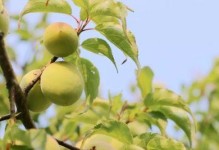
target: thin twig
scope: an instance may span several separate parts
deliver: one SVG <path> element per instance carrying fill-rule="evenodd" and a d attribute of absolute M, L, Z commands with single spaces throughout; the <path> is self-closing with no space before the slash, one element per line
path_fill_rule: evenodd
<path fill-rule="evenodd" d="M 20 118 L 25 127 L 25 128 L 29 129 L 31 128 L 35 128 L 35 126 L 31 117 L 30 116 L 29 111 L 26 104 L 26 98 L 23 93 L 17 81 L 15 74 L 8 57 L 5 46 L 4 41 L 4 34 L 2 33 L 0 33 L 0 65 L 2 69 L 4 77 L 6 81 L 6 86 L 8 90 L 9 94 L 9 102 L 11 103 L 15 103 L 15 104 L 10 104 L 11 107 L 13 107 L 16 103 L 17 110 L 19 112 L 21 112 Z M 9 111 L 14 112 L 14 108 L 9 108 L 12 109 Z"/>
<path fill-rule="evenodd" d="M 90 30 L 94 30 L 94 28 L 85 28 L 87 29 L 83 29 L 81 32 L 87 31 Z"/>
<path fill-rule="evenodd" d="M 56 140 L 58 143 L 60 145 L 71 150 L 81 150 L 79 148 L 72 146 L 60 140 L 56 139 Z"/>
<path fill-rule="evenodd" d="M 85 21 L 86 22 L 83 22 L 79 28 L 77 33 L 78 35 L 79 36 L 83 31 L 90 21 L 89 15 L 87 11 L 87 17 Z"/>
<path fill-rule="evenodd" d="M 36 79 L 33 79 L 31 83 L 24 89 L 24 93 L 26 97 L 27 96 L 32 87 L 40 80 L 42 74 L 46 67 L 47 66 L 52 63 L 56 61 L 58 58 L 59 57 L 53 57 L 49 63 L 44 67 L 42 68 L 40 73 L 34 78 Z"/>
<path fill-rule="evenodd" d="M 17 113 L 13 116 L 11 115 L 13 114 L 8 114 L 1 117 L 0 118 L 0 122 L 2 121 L 9 120 L 11 117 L 16 117 L 14 118 L 20 117 L 18 116 L 22 113 Z"/>
<path fill-rule="evenodd" d="M 88 17 L 85 22 L 79 30 L 78 32 L 78 36 L 82 33 L 84 29 L 88 24 L 90 21 L 90 19 Z"/>
<path fill-rule="evenodd" d="M 79 30 L 80 26 L 81 20 L 80 20 L 73 15 L 71 15 L 73 19 L 77 22 L 78 28 Z"/>
<path fill-rule="evenodd" d="M 10 114 L 0 117 L 0 122 L 3 121 L 7 120 L 11 118 L 11 114 Z"/>

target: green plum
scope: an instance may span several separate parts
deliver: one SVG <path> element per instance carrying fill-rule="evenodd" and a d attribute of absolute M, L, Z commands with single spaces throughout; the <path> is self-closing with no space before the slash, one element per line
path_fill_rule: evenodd
<path fill-rule="evenodd" d="M 65 23 L 61 22 L 56 22 L 58 23 L 54 23 L 48 26 L 45 31 L 43 37 L 43 42 L 46 48 L 49 52 L 55 56 L 60 57 L 64 57 L 68 56 L 76 51 L 78 47 L 78 36 L 76 30 L 69 25 Z"/>
<path fill-rule="evenodd" d="M 38 81 L 31 89 L 28 94 L 27 97 L 27 105 L 28 109 L 34 112 L 40 112 L 46 110 L 51 104 L 50 100 L 44 96 L 41 90 L 40 86 L 40 82 Z M 20 85 L 23 91 L 24 91 L 29 84 L 41 73 L 41 70 L 39 69 L 35 70 L 33 70 L 28 73 L 25 75 L 23 77 L 20 82 Z"/>
<path fill-rule="evenodd" d="M 83 91 L 84 85 L 83 79 L 81 74 L 75 65 L 67 62 L 61 61 L 60 62 L 56 62 L 51 64 L 47 67 L 46 68 L 42 74 L 41 79 L 41 89 L 44 95 L 54 103 L 58 105 L 65 106 L 71 105 L 72 104 L 76 102 L 80 97 Z"/>

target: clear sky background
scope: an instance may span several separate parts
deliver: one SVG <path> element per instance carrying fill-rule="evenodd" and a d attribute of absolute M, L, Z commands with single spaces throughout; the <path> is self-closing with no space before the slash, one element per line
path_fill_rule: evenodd
<path fill-rule="evenodd" d="M 139 47 L 139 58 L 142 66 L 150 66 L 153 70 L 155 74 L 155 81 L 164 83 L 169 89 L 180 92 L 180 85 L 183 83 L 188 83 L 199 76 L 206 74 L 209 70 L 213 62 L 213 59 L 219 55 L 219 4 L 219 0 L 140 0 L 136 1 L 130 0 L 123 0 L 127 5 L 135 11 L 134 13 L 130 13 L 127 20 L 129 29 L 133 32 L 136 37 L 137 43 Z M 124 65 L 120 65 L 126 57 L 113 46 L 113 51 L 119 70 L 118 75 L 113 65 L 109 60 L 91 53 L 89 52 L 82 51 L 82 56 L 89 58 L 96 65 L 99 70 L 101 78 L 101 90 L 103 97 L 107 97 L 109 91 L 115 94 L 123 91 L 125 99 L 132 99 L 129 93 L 129 85 L 136 82 L 135 79 L 135 73 L 136 65 L 129 59 Z M 20 12 L 27 0 L 11 0 L 8 5 L 10 13 Z M 50 22 L 63 21 L 68 22 L 72 25 L 72 19 L 66 15 L 52 14 Z M 85 39 L 94 36 L 101 36 L 89 30 L 87 33 L 83 33 L 81 39 Z M 37 21 L 34 14 L 25 16 L 31 22 Z M 77 15 L 77 10 L 72 13 Z"/>

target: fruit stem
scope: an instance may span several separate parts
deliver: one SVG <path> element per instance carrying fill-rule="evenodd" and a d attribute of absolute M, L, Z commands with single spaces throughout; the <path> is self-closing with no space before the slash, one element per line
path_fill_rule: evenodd
<path fill-rule="evenodd" d="M 6 86 L 8 90 L 9 95 L 10 111 L 12 117 L 15 116 L 15 104 L 17 108 L 17 111 L 21 113 L 20 117 L 19 118 L 22 122 L 25 127 L 25 128 L 29 129 L 31 128 L 35 128 L 35 126 L 31 117 L 30 116 L 29 111 L 27 108 L 26 102 L 26 98 L 20 87 L 18 83 L 13 69 L 9 60 L 8 54 L 7 54 L 4 41 L 4 35 L 1 31 L 0 36 L 0 65 L 2 69 L 4 77 L 6 81 Z"/>

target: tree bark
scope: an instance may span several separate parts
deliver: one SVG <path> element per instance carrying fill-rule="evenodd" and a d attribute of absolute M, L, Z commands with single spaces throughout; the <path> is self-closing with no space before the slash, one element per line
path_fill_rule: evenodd
<path fill-rule="evenodd" d="M 4 34 L 2 33 L 0 33 L 0 65 L 2 69 L 4 77 L 6 81 L 6 86 L 8 90 L 9 94 L 9 96 L 10 106 L 13 107 L 13 103 L 17 104 L 16 105 L 17 111 L 19 113 L 21 113 L 19 118 L 22 122 L 26 129 L 36 128 L 35 127 L 34 123 L 30 116 L 29 111 L 26 104 L 26 98 L 17 81 L 15 74 L 8 57 L 5 46 L 4 39 Z M 16 111 L 12 110 L 15 108 L 10 108 L 12 113 Z"/>

